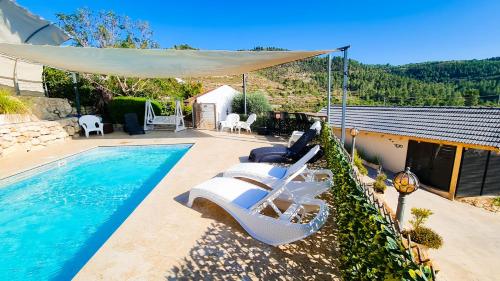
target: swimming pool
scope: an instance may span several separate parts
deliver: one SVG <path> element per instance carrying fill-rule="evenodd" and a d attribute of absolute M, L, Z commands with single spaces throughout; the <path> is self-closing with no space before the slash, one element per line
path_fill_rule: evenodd
<path fill-rule="evenodd" d="M 74 276 L 79 270 L 188 150 L 191 145 L 177 145 L 126 146 L 114 147 L 100 147 L 0 180 L 0 280 L 67 280 Z"/>

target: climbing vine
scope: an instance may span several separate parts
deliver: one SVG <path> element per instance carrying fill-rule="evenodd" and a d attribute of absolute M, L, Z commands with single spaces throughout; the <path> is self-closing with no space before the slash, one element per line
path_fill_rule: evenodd
<path fill-rule="evenodd" d="M 340 258 L 340 269 L 343 280 L 432 280 L 430 268 L 422 265 L 417 265 L 403 245 L 399 235 L 394 231 L 389 222 L 371 202 L 356 179 L 350 160 L 337 139 L 333 137 L 327 125 L 323 124 L 320 140 L 323 146 L 328 167 L 333 172 L 335 185 L 332 191 L 334 195 L 334 217 L 337 223 Z"/>

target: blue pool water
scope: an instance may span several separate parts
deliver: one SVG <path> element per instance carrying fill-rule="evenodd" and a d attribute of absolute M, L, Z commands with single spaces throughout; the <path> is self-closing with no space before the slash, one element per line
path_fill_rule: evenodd
<path fill-rule="evenodd" d="M 155 145 L 144 146 L 99 147 L 0 181 L 0 280 L 67 280 L 74 276 L 78 271 L 187 151 L 191 145 Z"/>

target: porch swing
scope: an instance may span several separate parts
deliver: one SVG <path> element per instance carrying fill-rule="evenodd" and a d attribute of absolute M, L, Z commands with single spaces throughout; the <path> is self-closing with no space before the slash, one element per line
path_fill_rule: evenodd
<path fill-rule="evenodd" d="M 155 114 L 150 100 L 146 100 L 145 105 L 144 129 L 144 131 L 155 129 L 154 128 L 155 125 L 174 125 L 175 127 L 174 132 L 178 132 L 186 129 L 185 125 L 184 118 L 181 107 L 180 101 L 176 99 L 175 111 L 175 115 L 163 116 L 158 116 Z"/>

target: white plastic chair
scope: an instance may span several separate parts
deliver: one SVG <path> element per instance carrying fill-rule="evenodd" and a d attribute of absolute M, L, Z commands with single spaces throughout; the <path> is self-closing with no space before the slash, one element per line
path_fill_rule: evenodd
<path fill-rule="evenodd" d="M 250 114 L 246 121 L 245 122 L 241 121 L 238 121 L 236 127 L 237 128 L 239 133 L 241 133 L 241 129 L 243 129 L 251 133 L 251 125 L 256 121 L 257 117 L 257 115 L 255 114 Z"/>
<path fill-rule="evenodd" d="M 84 130 L 85 134 L 87 138 L 89 137 L 89 133 L 95 131 L 99 133 L 100 132 L 102 136 L 104 135 L 103 130 L 103 126 L 102 119 L 99 117 L 92 115 L 84 115 L 79 118 L 79 124 Z"/>
<path fill-rule="evenodd" d="M 241 163 L 233 166 L 223 173 L 224 178 L 225 177 L 249 179 L 268 186 L 273 189 L 280 186 L 284 180 L 301 168 L 320 151 L 320 146 L 316 145 L 298 161 L 289 167 L 282 167 L 264 163 Z M 288 185 L 288 189 L 293 195 L 313 198 L 325 192 L 330 189 L 333 183 L 333 173 L 327 169 L 317 169 L 319 170 L 305 168 L 299 176 L 302 181 L 291 181 Z M 286 200 L 287 198 L 281 198 Z"/>
<path fill-rule="evenodd" d="M 240 118 L 238 114 L 232 113 L 228 115 L 227 114 L 226 120 L 222 121 L 219 122 L 219 128 L 221 132 L 222 130 L 223 132 L 224 128 L 229 128 L 233 133 L 233 129 L 237 126 L 237 122 L 238 123 Z"/>
<path fill-rule="evenodd" d="M 270 245 L 276 246 L 300 240 L 318 231 L 324 224 L 328 218 L 329 212 L 327 204 L 322 200 L 304 197 L 293 197 L 290 203 L 284 212 L 277 206 L 274 201 L 279 198 L 282 193 L 289 193 L 286 185 L 304 169 L 301 169 L 290 175 L 286 181 L 283 181 L 281 186 L 271 191 L 268 191 L 256 185 L 247 182 L 232 178 L 216 177 L 192 188 L 189 195 L 188 206 L 192 207 L 194 200 L 201 197 L 210 200 L 224 209 L 237 220 L 244 229 L 253 237 L 258 240 Z M 261 211 L 267 207 L 271 207 L 276 214 L 276 218 L 263 214 Z M 312 211 L 317 211 L 316 215 L 308 222 L 302 222 L 306 214 Z"/>
<path fill-rule="evenodd" d="M 304 133 L 303 131 L 293 131 L 289 139 L 288 143 L 288 147 L 292 147 L 290 146 L 297 141 Z M 320 134 L 321 130 L 321 122 L 319 121 L 315 121 L 310 127 L 310 129 L 312 129 L 316 130 L 318 135 Z"/>

